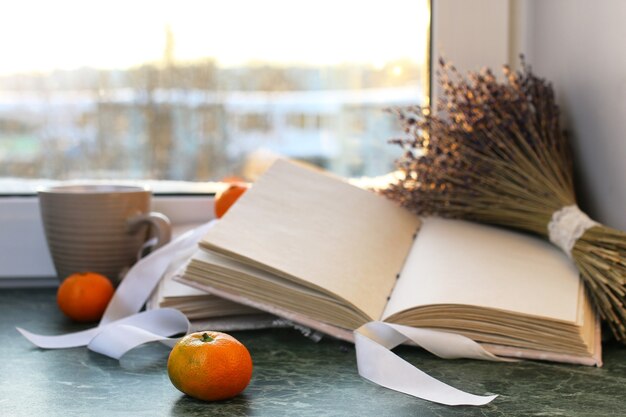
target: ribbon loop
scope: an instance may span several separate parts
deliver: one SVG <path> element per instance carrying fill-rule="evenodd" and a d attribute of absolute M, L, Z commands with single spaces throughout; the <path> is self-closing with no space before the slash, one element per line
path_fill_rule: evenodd
<path fill-rule="evenodd" d="M 21 328 L 16 329 L 32 343 L 41 348 L 55 349 L 85 346 L 94 351 L 116 359 L 135 347 L 150 341 L 160 341 L 169 345 L 178 340 L 168 337 L 180 333 L 188 333 L 190 328 L 189 320 L 179 311 L 172 309 L 157 309 L 138 313 L 163 275 L 172 268 L 173 261 L 182 261 L 180 254 L 187 253 L 197 247 L 197 243 L 215 222 L 211 221 L 184 234 L 140 260 L 130 269 L 118 287 L 98 326 L 84 331 L 54 336 L 38 335 Z"/>
<path fill-rule="evenodd" d="M 169 337 L 177 334 L 189 332 L 190 326 L 188 319 L 178 310 L 167 308 L 152 310 L 134 315 L 106 326 L 91 340 L 87 346 L 90 350 L 119 360 L 124 354 L 136 347 L 149 342 L 159 341 L 170 346 L 179 339 Z"/>

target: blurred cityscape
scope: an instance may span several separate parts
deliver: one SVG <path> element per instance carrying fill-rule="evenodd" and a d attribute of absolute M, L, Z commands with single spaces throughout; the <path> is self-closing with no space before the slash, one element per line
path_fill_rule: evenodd
<path fill-rule="evenodd" d="M 389 107 L 423 103 L 426 76 L 421 65 L 409 60 L 399 60 L 376 67 L 372 65 L 345 64 L 322 67 L 272 65 L 261 63 L 238 67 L 220 67 L 210 58 L 180 64 L 166 48 L 162 62 L 122 70 L 84 69 L 0 76 L 0 177 L 71 179 L 157 179 L 202 181 L 215 180 L 231 175 L 248 176 L 247 170 L 254 161 L 283 156 L 310 162 L 345 176 L 379 175 L 390 171 L 399 150 L 386 142 L 400 133 L 395 118 L 383 110 Z"/>

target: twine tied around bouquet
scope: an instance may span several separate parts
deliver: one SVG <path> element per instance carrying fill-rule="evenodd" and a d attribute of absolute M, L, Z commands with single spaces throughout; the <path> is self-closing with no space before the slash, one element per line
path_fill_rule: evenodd
<path fill-rule="evenodd" d="M 577 240 L 590 228 L 599 225 L 578 208 L 576 204 L 564 206 L 563 208 L 554 212 L 547 227 L 549 240 L 554 244 L 563 250 L 570 259 L 572 258 L 572 250 Z"/>

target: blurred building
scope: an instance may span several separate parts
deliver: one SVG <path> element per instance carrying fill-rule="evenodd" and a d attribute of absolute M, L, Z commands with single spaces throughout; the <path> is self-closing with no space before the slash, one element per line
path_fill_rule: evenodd
<path fill-rule="evenodd" d="M 192 82 L 177 88 L 172 76 L 159 72 L 153 78 L 145 77 L 140 85 L 130 87 L 109 78 L 106 87 L 73 91 L 67 88 L 0 92 L 0 176 L 64 178 L 152 178 L 182 180 L 210 180 L 233 174 L 243 174 L 245 163 L 253 155 L 278 155 L 307 161 L 347 176 L 378 175 L 389 171 L 399 151 L 386 142 L 399 133 L 394 117 L 383 111 L 387 107 L 419 104 L 425 93 L 416 82 L 379 87 L 319 89 L 317 77 L 299 73 L 300 81 L 318 89 L 304 90 L 289 90 L 297 87 L 294 82 L 288 85 L 294 70 L 280 76 L 265 69 L 269 85 L 284 85 L 277 91 L 257 90 L 261 85 L 245 85 L 246 89 L 221 90 L 208 84 L 215 83 L 215 75 L 208 74 L 203 81 L 205 88 L 194 87 Z"/>

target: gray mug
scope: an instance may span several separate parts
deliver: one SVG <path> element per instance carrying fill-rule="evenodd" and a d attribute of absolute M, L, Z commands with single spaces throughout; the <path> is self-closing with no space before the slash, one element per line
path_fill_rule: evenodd
<path fill-rule="evenodd" d="M 171 226 L 167 217 L 160 213 L 150 211 L 152 193 L 148 189 L 141 187 L 109 185 L 72 185 L 47 188 L 38 192 L 41 216 L 51 256 L 60 281 L 75 272 L 88 271 L 96 272 L 105 275 L 115 286 L 121 281 L 121 276 L 139 257 L 148 239 L 154 235 L 156 242 L 152 249 L 156 249 L 169 241 L 171 237 Z"/>

